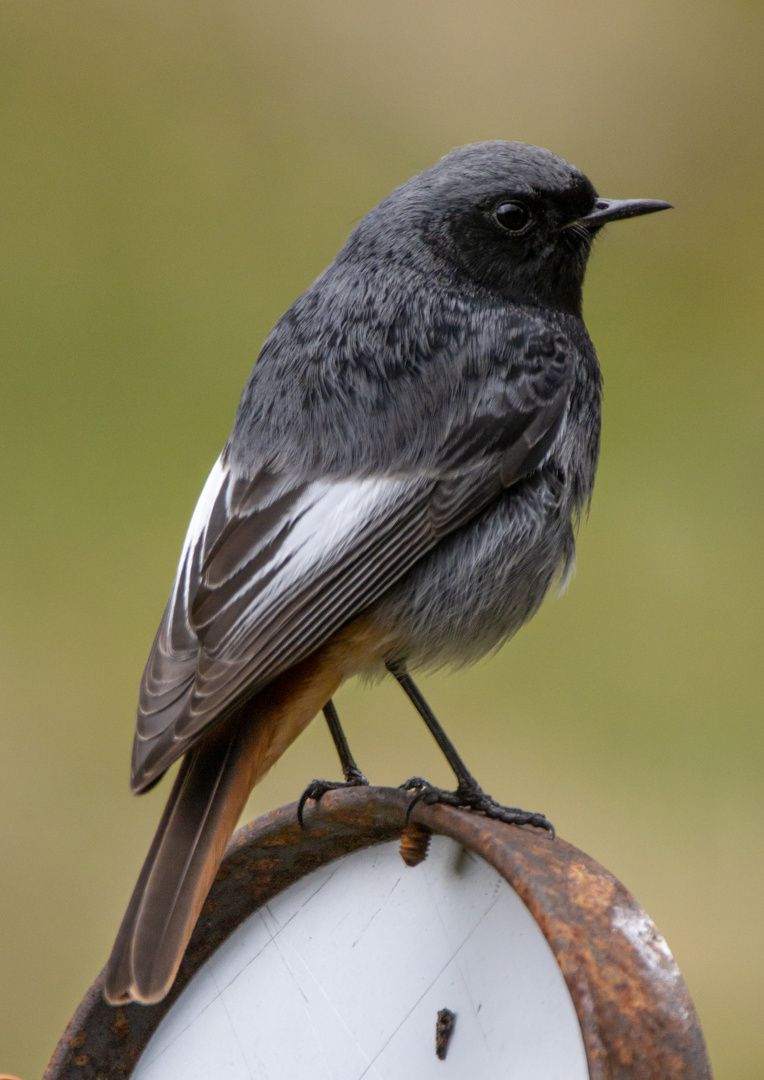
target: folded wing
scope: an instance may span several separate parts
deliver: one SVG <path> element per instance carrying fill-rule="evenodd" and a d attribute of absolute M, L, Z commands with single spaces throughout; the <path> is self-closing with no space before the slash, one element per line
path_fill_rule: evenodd
<path fill-rule="evenodd" d="M 547 361 L 536 379 L 529 379 L 527 368 L 483 388 L 471 415 L 448 433 L 433 465 L 406 473 L 309 481 L 280 473 L 266 463 L 251 477 L 238 476 L 223 454 L 213 468 L 192 517 L 173 589 L 146 666 L 140 693 L 132 777 L 134 791 L 147 790 L 213 721 L 227 715 L 283 671 L 310 654 L 344 624 L 370 605 L 440 540 L 485 508 L 500 492 L 538 467 L 554 442 L 565 416 L 571 385 L 570 368 L 561 349 L 556 364 Z"/>

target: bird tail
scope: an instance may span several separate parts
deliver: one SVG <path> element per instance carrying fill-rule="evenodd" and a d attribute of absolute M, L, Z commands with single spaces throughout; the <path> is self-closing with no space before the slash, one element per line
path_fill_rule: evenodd
<path fill-rule="evenodd" d="M 337 635 L 332 643 L 275 679 L 241 710 L 207 732 L 184 756 L 150 850 L 143 866 L 106 967 L 104 995 L 110 1004 L 122 1004 L 132 1000 L 147 1004 L 162 1000 L 172 985 L 186 947 L 229 840 L 251 790 L 334 693 L 346 676 L 367 663 L 375 640 L 359 618 Z"/>
<path fill-rule="evenodd" d="M 227 843 L 260 772 L 252 736 L 259 725 L 242 723 L 238 716 L 205 737 L 184 758 L 107 963 L 104 994 L 108 1002 L 119 1005 L 132 999 L 147 1004 L 163 999 L 172 984 L 202 906 L 221 861 Z"/>

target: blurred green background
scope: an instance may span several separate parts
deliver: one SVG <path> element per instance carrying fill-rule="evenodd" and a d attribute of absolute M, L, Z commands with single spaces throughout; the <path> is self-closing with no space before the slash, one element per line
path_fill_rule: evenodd
<path fill-rule="evenodd" d="M 75 1006 L 104 961 L 168 789 L 131 799 L 127 779 L 137 682 L 169 588 L 187 522 L 206 474 L 226 437 L 241 389 L 269 326 L 334 255 L 355 221 L 393 187 L 459 143 L 502 137 L 543 144 L 578 164 L 607 196 L 668 198 L 676 211 L 616 226 L 599 242 L 588 276 L 585 313 L 605 371 L 604 443 L 593 509 L 580 534 L 578 575 L 564 600 L 552 603 L 497 657 L 469 671 L 424 679 L 426 692 L 477 776 L 497 798 L 547 812 L 562 834 L 614 870 L 646 907 L 671 944 L 698 1007 L 718 1079 L 760 1080 L 764 1066 L 764 828 L 762 824 L 762 413 L 764 17 L 761 4 L 742 0 L 580 1 L 346 0 L 5 0 L 0 9 L 0 230 L 2 525 L 0 836 L 0 1067 L 29 1080 L 39 1076 Z M 376 783 L 395 783 L 416 772 L 446 783 L 449 775 L 418 719 L 395 687 L 348 687 L 338 698 L 359 763 Z M 295 799 L 310 778 L 339 772 L 323 724 L 313 724 L 253 796 L 252 814 Z"/>

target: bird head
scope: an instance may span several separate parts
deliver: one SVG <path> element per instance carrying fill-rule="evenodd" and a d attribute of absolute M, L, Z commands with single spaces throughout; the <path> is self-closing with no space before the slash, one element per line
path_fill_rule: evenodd
<path fill-rule="evenodd" d="M 460 147 L 394 191 L 364 219 L 371 227 L 376 250 L 401 261 L 420 261 L 425 268 L 433 259 L 442 272 L 461 283 L 500 293 L 507 300 L 580 312 L 583 279 L 594 236 L 609 222 L 670 208 L 670 203 L 653 200 L 616 200 L 600 198 L 590 180 L 570 163 L 544 149 L 522 143 L 494 141 Z"/>

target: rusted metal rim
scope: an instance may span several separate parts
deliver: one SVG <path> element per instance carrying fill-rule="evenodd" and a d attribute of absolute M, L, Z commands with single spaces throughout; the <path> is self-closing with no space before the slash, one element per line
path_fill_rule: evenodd
<path fill-rule="evenodd" d="M 616 878 L 587 855 L 562 840 L 528 827 L 520 828 L 444 806 L 419 805 L 413 809 L 412 819 L 436 833 L 451 837 L 492 865 L 520 895 L 549 942 L 568 986 L 580 1021 L 591 1080 L 710 1080 L 711 1072 L 701 1031 L 691 999 L 671 954 L 648 916 Z M 42 1080 L 122 1080 L 129 1077 L 155 1029 L 194 974 L 237 926 L 262 904 L 311 871 L 353 851 L 400 836 L 411 794 L 388 788 L 355 788 L 330 792 L 306 809 L 306 829 L 297 824 L 295 803 L 270 813 L 239 830 L 229 846 L 170 995 L 157 1005 L 109 1007 L 102 998 L 103 974 L 97 978 L 75 1013 L 54 1054 Z"/>

